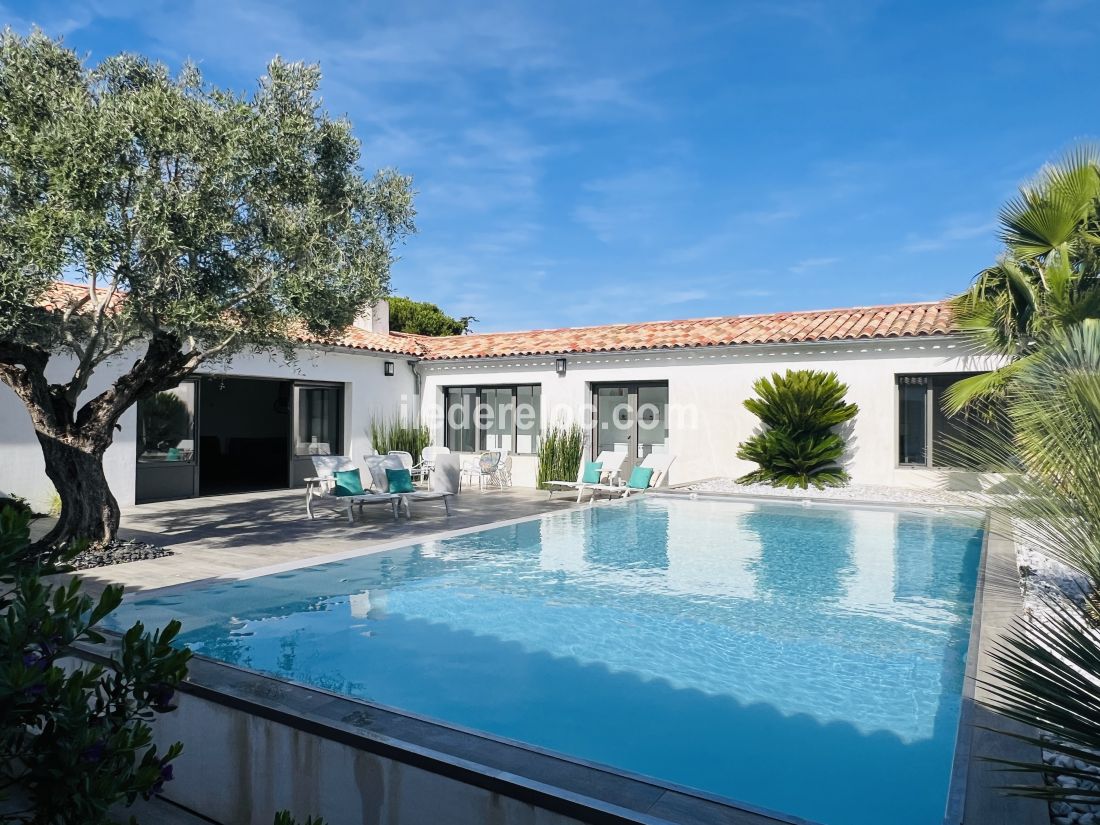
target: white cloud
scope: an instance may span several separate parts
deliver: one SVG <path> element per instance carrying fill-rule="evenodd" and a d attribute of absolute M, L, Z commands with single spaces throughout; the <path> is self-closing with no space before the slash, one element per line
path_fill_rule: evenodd
<path fill-rule="evenodd" d="M 841 258 L 830 256 L 821 256 L 805 258 L 792 265 L 789 269 L 790 272 L 799 275 L 804 274 L 812 270 L 829 267 L 839 262 Z"/>
<path fill-rule="evenodd" d="M 977 218 L 973 216 L 960 216 L 950 220 L 936 231 L 924 236 L 910 235 L 901 250 L 908 253 L 921 253 L 939 251 L 982 236 L 993 236 L 996 229 L 996 223 L 992 220 Z"/>

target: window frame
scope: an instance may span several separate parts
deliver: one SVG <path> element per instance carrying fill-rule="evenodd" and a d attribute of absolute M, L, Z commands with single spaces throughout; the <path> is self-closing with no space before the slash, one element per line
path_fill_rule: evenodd
<path fill-rule="evenodd" d="M 141 416 L 143 401 L 139 401 L 134 405 L 137 418 L 135 441 L 135 462 L 137 466 L 146 468 L 159 466 L 176 467 L 182 466 L 197 467 L 198 463 L 199 421 L 199 412 L 200 402 L 199 397 L 201 378 L 196 375 L 180 381 L 178 386 L 165 391 L 169 393 L 185 384 L 191 386 L 190 410 L 191 422 L 190 439 L 183 439 L 192 441 L 191 456 L 185 460 L 170 460 L 166 458 L 146 459 L 141 458 L 145 453 L 143 445 L 144 440 L 145 426 Z"/>
<path fill-rule="evenodd" d="M 300 424 L 303 416 L 300 390 L 331 390 L 335 393 L 334 408 L 334 444 L 330 445 L 330 455 L 344 456 L 344 411 L 345 385 L 339 382 L 305 381 L 292 381 L 292 393 L 291 428 L 289 448 L 292 460 L 311 460 L 311 454 L 299 454 L 297 450 Z"/>
<path fill-rule="evenodd" d="M 920 372 L 895 374 L 894 410 L 894 434 L 893 449 L 895 470 L 931 470 L 948 471 L 957 470 L 966 471 L 965 467 L 937 465 L 935 461 L 936 410 L 935 406 L 937 395 L 936 379 L 954 378 L 947 387 L 959 380 L 982 373 L 981 371 L 969 372 L 951 372 Z M 911 384 L 921 384 L 925 387 L 924 418 L 925 457 L 923 463 L 901 463 L 901 388 L 907 382 Z"/>
<path fill-rule="evenodd" d="M 509 449 L 509 455 L 537 455 L 539 446 L 538 440 L 541 435 L 542 417 L 542 384 L 524 382 L 513 384 L 472 384 L 450 385 L 442 387 L 444 420 L 443 425 L 443 446 L 453 450 L 451 433 L 452 428 L 447 420 L 451 406 L 451 394 L 466 390 L 473 390 L 474 404 L 474 419 L 471 423 L 474 431 L 474 445 L 473 452 L 483 452 L 490 448 L 485 447 L 486 432 L 482 420 L 485 403 L 485 394 L 490 391 L 495 393 L 504 390 L 510 390 L 511 418 L 511 443 L 514 448 L 518 446 L 520 434 L 518 424 L 519 388 L 526 388 L 534 391 L 533 396 L 537 394 L 538 423 L 533 444 L 535 449 L 530 452 L 520 452 L 515 449 Z M 522 435 L 530 435 L 526 432 Z"/>

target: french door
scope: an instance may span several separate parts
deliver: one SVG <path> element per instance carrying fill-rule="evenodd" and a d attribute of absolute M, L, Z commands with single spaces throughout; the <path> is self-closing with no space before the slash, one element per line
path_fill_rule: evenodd
<path fill-rule="evenodd" d="M 631 470 L 652 453 L 665 453 L 668 449 L 668 402 L 669 394 L 667 382 L 635 382 L 623 384 L 593 384 L 594 433 L 591 439 L 593 457 L 604 451 L 625 452 L 627 457 L 620 475 L 627 479 Z"/>

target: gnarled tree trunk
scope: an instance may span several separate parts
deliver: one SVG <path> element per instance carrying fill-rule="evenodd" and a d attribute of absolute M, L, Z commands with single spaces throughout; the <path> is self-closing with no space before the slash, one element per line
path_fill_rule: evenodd
<path fill-rule="evenodd" d="M 104 442 L 110 444 L 110 438 L 57 438 L 39 431 L 37 435 L 44 455 L 46 473 L 61 498 L 61 511 L 59 521 L 41 541 L 42 546 L 57 547 L 78 539 L 86 539 L 93 544 L 101 544 L 111 540 L 116 534 L 120 520 L 119 506 L 108 485 L 103 466 L 104 447 L 98 446 Z"/>
<path fill-rule="evenodd" d="M 59 523 L 36 545 L 36 549 L 45 551 L 84 538 L 97 545 L 114 539 L 120 520 L 119 506 L 108 486 L 103 467 L 103 456 L 112 442 L 117 422 L 130 406 L 158 391 L 173 388 L 202 359 L 181 351 L 178 338 L 168 333 L 153 334 L 143 356 L 109 386 L 78 409 L 76 400 L 87 381 L 78 374 L 69 384 L 50 384 L 44 375 L 51 353 L 35 346 L 0 341 L 0 381 L 10 386 L 23 402 L 29 414 L 42 449 L 46 472 L 62 499 Z"/>

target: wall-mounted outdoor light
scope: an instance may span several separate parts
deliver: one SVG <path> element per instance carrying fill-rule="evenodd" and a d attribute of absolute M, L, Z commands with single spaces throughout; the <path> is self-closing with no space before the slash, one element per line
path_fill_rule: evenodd
<path fill-rule="evenodd" d="M 555 368 L 557 375 L 562 376 L 566 375 L 567 365 L 567 358 L 557 358 L 555 362 Z"/>
<path fill-rule="evenodd" d="M 394 362 L 390 361 L 384 361 L 384 375 L 388 377 L 394 376 L 395 372 L 395 366 Z"/>

